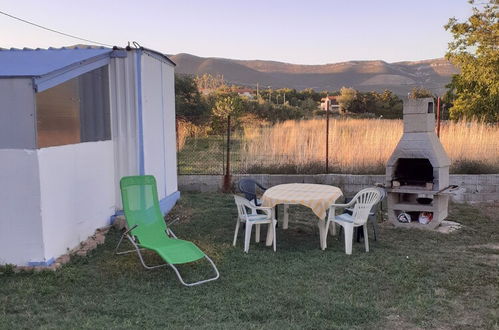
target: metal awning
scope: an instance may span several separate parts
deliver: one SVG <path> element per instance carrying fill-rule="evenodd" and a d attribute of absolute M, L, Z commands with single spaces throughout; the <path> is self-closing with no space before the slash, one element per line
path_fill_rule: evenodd
<path fill-rule="evenodd" d="M 92 48 L 61 48 L 39 49 L 4 49 L 0 50 L 0 78 L 33 78 L 33 86 L 36 91 L 40 92 L 90 71 L 109 64 L 111 55 L 115 51 L 110 48 Z"/>

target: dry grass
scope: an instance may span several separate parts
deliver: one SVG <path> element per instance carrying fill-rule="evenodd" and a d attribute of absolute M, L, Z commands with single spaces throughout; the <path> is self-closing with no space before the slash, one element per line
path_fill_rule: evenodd
<path fill-rule="evenodd" d="M 192 123 L 188 121 L 182 120 L 177 120 L 177 138 L 178 150 L 182 150 L 184 148 L 186 141 L 188 137 L 203 137 L 207 136 L 209 130 L 209 126 L 199 126 Z"/>
<path fill-rule="evenodd" d="M 326 134 L 325 129 L 325 118 L 299 121 L 288 121 L 271 126 L 252 127 L 246 128 L 240 137 L 242 141 L 241 150 L 241 168 L 248 173 L 266 169 L 286 169 L 290 172 L 300 173 L 313 171 L 324 167 L 326 150 L 325 145 Z M 394 149 L 402 134 L 402 120 L 343 119 L 345 120 L 330 120 L 329 155 L 330 172 L 347 173 L 383 173 L 386 161 Z M 499 126 L 486 124 L 479 122 L 447 122 L 442 125 L 441 140 L 454 165 L 453 172 L 493 172 L 499 169 Z M 464 170 L 458 169 L 461 164 Z"/>

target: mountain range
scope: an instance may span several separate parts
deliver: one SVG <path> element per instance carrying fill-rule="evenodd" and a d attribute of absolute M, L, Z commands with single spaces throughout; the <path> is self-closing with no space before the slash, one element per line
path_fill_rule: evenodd
<path fill-rule="evenodd" d="M 390 63 L 381 60 L 363 61 L 355 61 L 318 65 L 304 65 L 262 60 L 240 60 L 221 58 L 205 58 L 183 53 L 168 56 L 177 64 L 176 72 L 181 74 L 200 75 L 205 74 L 222 75 L 226 82 L 237 85 L 255 88 L 258 84 L 260 88 L 294 88 L 298 90 L 309 88 L 319 91 L 325 90 L 336 91 L 343 87 L 352 87 L 360 91 L 382 91 L 387 89 L 399 95 L 406 95 L 413 87 L 424 87 L 439 95 L 445 93 L 445 86 L 458 71 L 450 62 L 443 58 L 415 61 L 409 61 Z"/>

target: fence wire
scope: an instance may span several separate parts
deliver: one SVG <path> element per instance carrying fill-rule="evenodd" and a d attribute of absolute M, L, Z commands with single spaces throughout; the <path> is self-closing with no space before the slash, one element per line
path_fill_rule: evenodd
<path fill-rule="evenodd" d="M 227 123 L 216 135 L 208 129 L 204 130 L 190 123 L 196 122 L 197 118 L 183 118 L 177 118 L 177 158 L 179 175 L 221 175 L 226 174 L 227 160 Z M 323 159 L 317 159 L 317 152 L 310 154 L 303 153 L 297 154 L 289 154 L 279 153 L 277 162 L 275 154 L 267 154 L 263 152 L 248 152 L 244 149 L 249 141 L 240 128 L 230 132 L 229 162 L 230 174 L 313 174 L 326 173 L 325 150 Z M 307 160 L 306 164 L 300 164 L 295 161 L 298 157 Z M 325 149 L 325 145 L 321 143 L 316 147 Z M 265 140 L 270 137 L 260 135 L 259 138 Z M 328 164 L 331 169 L 335 164 Z M 226 134 L 220 134 L 223 130 Z"/>

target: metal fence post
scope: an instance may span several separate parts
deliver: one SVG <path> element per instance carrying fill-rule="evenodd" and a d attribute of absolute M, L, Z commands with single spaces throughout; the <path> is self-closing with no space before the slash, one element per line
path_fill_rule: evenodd
<path fill-rule="evenodd" d="M 179 150 L 179 139 L 178 124 L 178 120 L 176 116 L 175 118 L 175 125 L 176 141 L 176 147 L 178 153 Z"/>
<path fill-rule="evenodd" d="M 326 145 L 326 168 L 325 166 L 326 175 L 329 171 L 329 107 L 327 106 L 328 104 L 326 103 Z"/>
<path fill-rule="evenodd" d="M 230 115 L 228 115 L 227 120 L 227 150 L 226 165 L 224 179 L 223 188 L 224 192 L 229 192 L 231 189 L 231 185 L 230 164 L 230 145 L 231 125 L 231 120 Z"/>

